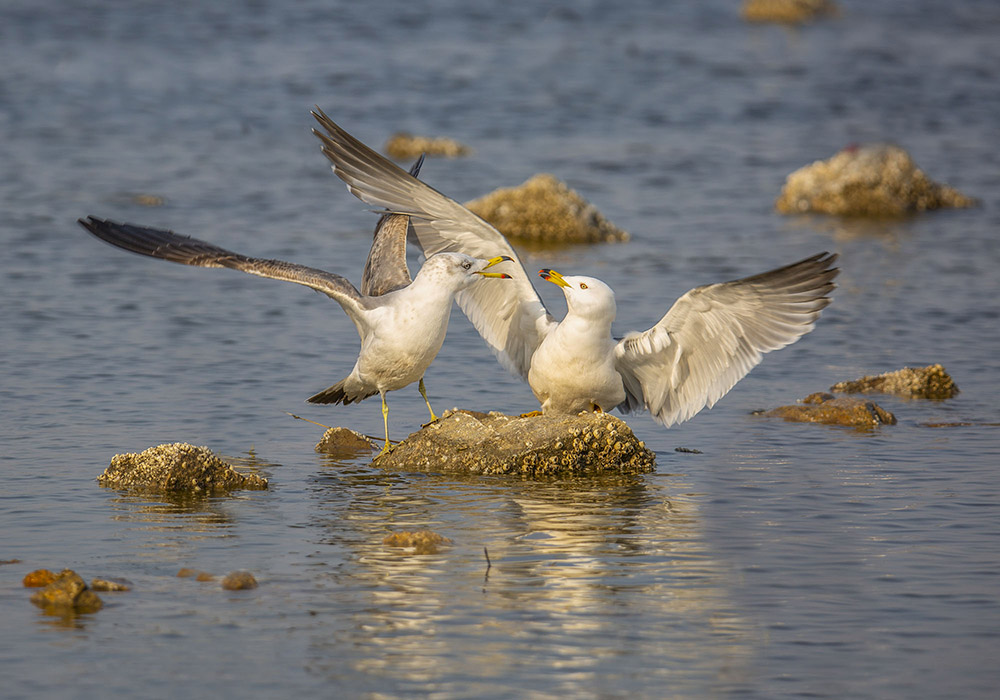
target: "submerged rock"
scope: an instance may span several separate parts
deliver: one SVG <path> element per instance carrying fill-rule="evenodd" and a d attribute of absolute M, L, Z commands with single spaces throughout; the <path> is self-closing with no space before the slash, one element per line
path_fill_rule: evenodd
<path fill-rule="evenodd" d="M 486 474 L 519 474 L 530 476 L 612 473 L 650 473 L 655 467 L 655 454 L 639 441 L 623 421 L 606 413 L 585 413 L 575 416 L 510 416 L 495 412 L 486 414 L 460 410 L 448 411 L 437 421 L 426 426 L 400 443 L 391 452 L 377 456 L 373 465 L 389 469 Z"/>
<path fill-rule="evenodd" d="M 482 197 L 465 203 L 466 207 L 493 225 L 509 238 L 538 243 L 591 243 L 629 240 L 629 234 L 607 221 L 599 211 L 561 181 L 549 174 L 538 174 L 517 187 L 499 189 Z"/>
<path fill-rule="evenodd" d="M 431 157 L 438 156 L 452 158 L 464 156 L 471 154 L 472 149 L 452 139 L 442 137 L 432 138 L 412 135 L 405 132 L 397 132 L 386 143 L 384 149 L 387 155 L 397 160 L 415 159 L 423 155 Z"/>
<path fill-rule="evenodd" d="M 331 427 L 325 433 L 315 448 L 315 451 L 341 458 L 353 458 L 369 452 L 375 449 L 375 445 L 365 436 L 353 430 L 341 427 Z"/>
<path fill-rule="evenodd" d="M 103 603 L 96 593 L 90 591 L 82 578 L 74 571 L 66 569 L 57 576 L 54 581 L 31 596 L 31 602 L 48 611 L 63 613 L 84 613 L 95 612 L 103 608 Z"/>
<path fill-rule="evenodd" d="M 893 414 L 883 409 L 873 402 L 849 397 L 836 398 L 827 393 L 816 393 L 807 397 L 799 404 L 783 406 L 764 412 L 764 415 L 780 417 L 788 421 L 820 423 L 870 429 L 878 427 L 884 424 L 895 425 L 897 421 Z"/>
<path fill-rule="evenodd" d="M 205 447 L 198 447 L 185 443 L 157 445 L 141 453 L 130 453 L 114 455 L 110 465 L 98 479 L 100 485 L 112 488 L 151 493 L 211 495 L 238 489 L 267 489 L 268 483 L 265 478 L 252 474 L 241 474 Z"/>
<path fill-rule="evenodd" d="M 838 14 L 840 8 L 831 0 L 744 0 L 741 11 L 744 20 L 756 22 L 774 22 L 790 24 L 797 24 L 809 21 L 820 17 Z"/>
<path fill-rule="evenodd" d="M 228 590 L 243 590 L 256 588 L 259 584 L 251 573 L 244 571 L 235 571 L 226 575 L 223 579 L 221 583 L 222 588 Z"/>
<path fill-rule="evenodd" d="M 95 578 L 91 580 L 90 589 L 95 591 L 116 592 L 126 592 L 131 590 L 131 585 L 124 581 L 119 581 L 107 579 Z"/>
<path fill-rule="evenodd" d="M 958 394 L 959 390 L 951 376 L 947 373 L 941 364 L 935 364 L 915 369 L 909 367 L 875 376 L 865 376 L 858 380 L 841 382 L 831 386 L 830 391 L 845 393 L 879 393 L 892 394 L 911 398 L 944 399 L 951 398 Z"/>
<path fill-rule="evenodd" d="M 404 531 L 390 534 L 383 539 L 383 543 L 389 546 L 405 548 L 413 548 L 415 554 L 435 554 L 440 551 L 440 547 L 452 544 L 450 539 L 430 530 L 422 530 L 420 531 Z"/>
<path fill-rule="evenodd" d="M 847 147 L 826 161 L 817 161 L 790 174 L 776 202 L 776 209 L 783 214 L 791 214 L 812 212 L 838 215 L 872 217 L 896 217 L 932 209 L 975 206 L 975 200 L 946 185 L 933 182 L 916 165 L 904 149 L 889 143 Z"/>

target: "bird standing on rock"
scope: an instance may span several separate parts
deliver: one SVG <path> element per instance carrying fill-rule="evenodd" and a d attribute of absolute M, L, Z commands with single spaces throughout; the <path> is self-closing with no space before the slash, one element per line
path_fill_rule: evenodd
<path fill-rule="evenodd" d="M 481 256 L 485 251 L 502 252 L 518 264 L 511 269 L 512 282 L 502 285 L 481 285 L 458 292 L 455 299 L 504 367 L 528 382 L 544 413 L 574 413 L 584 410 L 648 411 L 665 427 L 689 419 L 705 407 L 711 407 L 770 352 L 792 343 L 813 329 L 820 312 L 830 303 L 837 255 L 822 253 L 771 271 L 733 281 L 696 287 L 680 297 L 656 324 L 644 332 L 631 332 L 618 341 L 610 334 L 616 311 L 614 291 L 600 280 L 588 277 L 565 276 L 544 268 L 539 275 L 563 288 L 569 311 L 560 323 L 546 310 L 509 243 L 498 230 L 466 208 L 412 176 L 349 134 L 318 109 L 312 113 L 323 130 L 313 130 L 334 170 L 355 196 L 388 212 L 409 216 L 419 244 L 426 255 L 452 251 Z"/>

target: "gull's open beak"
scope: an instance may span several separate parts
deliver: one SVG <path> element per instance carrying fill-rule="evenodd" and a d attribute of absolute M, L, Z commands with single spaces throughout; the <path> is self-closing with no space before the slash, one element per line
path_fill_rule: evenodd
<path fill-rule="evenodd" d="M 512 258 L 508 256 L 502 255 L 493 258 L 489 260 L 487 265 L 482 269 L 485 270 L 504 261 L 512 261 Z M 490 272 L 478 271 L 477 273 L 484 277 L 506 279 L 511 279 L 511 275 L 504 273 Z"/>
<path fill-rule="evenodd" d="M 543 279 L 562 287 L 569 288 L 571 285 L 564 280 L 562 275 L 556 271 L 551 269 L 541 269 L 539 272 L 539 276 Z"/>

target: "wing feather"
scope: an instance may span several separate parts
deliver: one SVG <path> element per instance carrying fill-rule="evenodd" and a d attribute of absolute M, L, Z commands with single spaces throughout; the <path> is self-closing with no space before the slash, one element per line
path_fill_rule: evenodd
<path fill-rule="evenodd" d="M 499 231 L 464 207 L 406 172 L 350 135 L 318 108 L 312 113 L 323 130 L 312 130 L 322 143 L 322 151 L 331 162 L 335 173 L 360 200 L 391 213 L 409 216 L 421 250 L 428 256 L 441 252 L 460 252 L 480 258 L 491 258 L 498 255 L 509 255 L 516 264 L 503 268 L 514 279 L 499 286 L 482 280 L 459 293 L 456 301 L 504 366 L 514 374 L 526 379 L 533 351 L 556 322 L 542 304 L 514 250 Z"/>
<path fill-rule="evenodd" d="M 626 399 L 619 407 L 624 413 L 646 409 L 661 423 L 668 426 L 688 419 L 705 407 L 711 407 L 760 361 L 764 354 L 792 343 L 812 329 L 821 312 L 831 301 L 829 294 L 835 287 L 833 280 L 839 272 L 833 265 L 837 258 L 835 254 L 821 253 L 788 266 L 735 281 L 698 287 L 681 296 L 659 322 L 647 331 L 629 333 L 615 346 L 616 365 L 625 385 Z"/>

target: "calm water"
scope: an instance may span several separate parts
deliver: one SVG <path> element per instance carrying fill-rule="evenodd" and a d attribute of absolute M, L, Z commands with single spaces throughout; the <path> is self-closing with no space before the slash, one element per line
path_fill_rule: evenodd
<path fill-rule="evenodd" d="M 289 696 L 294 693 L 354 697 L 993 697 L 1000 682 L 1000 429 L 983 424 L 1000 422 L 1000 244 L 1000 9 L 993 1 L 843 2 L 843 17 L 797 30 L 746 25 L 736 3 L 496 3 L 475 9 L 447 0 L 432 3 L 238 2 L 24 2 L 0 6 L 0 412 L 0 559 L 22 561 L 0 567 L 0 673 L 3 698 Z M 88 237 L 74 219 L 90 214 L 173 228 L 246 253 L 314 264 L 359 280 L 375 218 L 334 178 L 309 131 L 314 104 L 376 148 L 395 130 L 454 137 L 476 149 L 468 160 L 429 160 L 422 176 L 460 200 L 552 171 L 634 236 L 633 242 L 526 255 L 526 265 L 601 276 L 618 291 L 620 331 L 651 326 L 677 296 L 697 284 L 752 274 L 826 249 L 841 253 L 840 289 L 814 334 L 767 359 L 714 409 L 668 431 L 640 415 L 628 423 L 658 454 L 658 473 L 637 478 L 546 482 L 388 473 L 313 453 L 322 430 L 283 412 L 379 434 L 380 406 L 310 407 L 303 399 L 344 376 L 355 360 L 357 334 L 337 305 L 302 288 L 223 271 L 191 269 L 126 255 Z M 779 217 L 771 207 L 787 172 L 855 142 L 886 140 L 902 144 L 929 174 L 983 200 L 982 208 L 879 224 Z M 94 481 L 114 454 L 172 441 L 189 441 L 254 463 L 274 488 L 184 507 L 102 491 Z M 879 399 L 900 424 L 871 434 L 750 416 L 857 375 L 942 362 L 963 391 L 948 403 Z M 457 311 L 444 349 L 426 379 L 434 406 L 521 411 L 536 407 L 528 387 L 506 375 Z M 67 622 L 30 605 L 20 577 L 39 566 L 129 579 L 134 591 L 105 597 L 105 610 Z M 407 556 L 380 544 L 389 531 L 430 527 L 455 541 L 438 555 Z M 175 576 L 179 568 L 253 571 L 261 587 L 236 593 Z M 413 387 L 390 396 L 390 431 L 401 438 L 426 418 L 424 404 Z M 553 311 L 565 310 L 556 287 L 537 284 Z M 142 206 L 135 194 L 162 196 L 163 206 Z"/>

